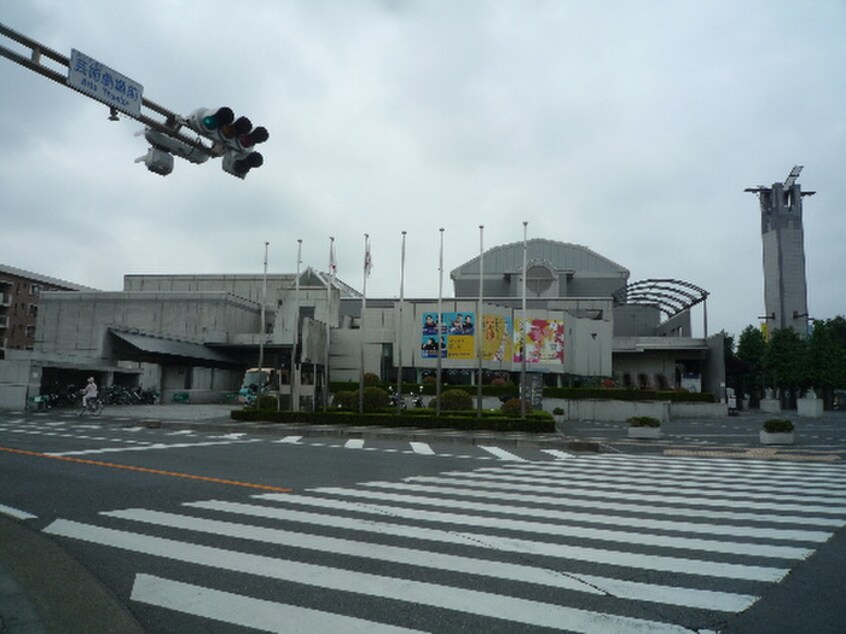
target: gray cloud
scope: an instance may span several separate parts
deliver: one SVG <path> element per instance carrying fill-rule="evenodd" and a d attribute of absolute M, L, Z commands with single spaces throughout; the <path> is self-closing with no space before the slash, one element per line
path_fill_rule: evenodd
<path fill-rule="evenodd" d="M 484 224 L 486 246 L 521 240 L 523 219 L 529 221 L 529 235 L 583 244 L 632 270 L 632 279 L 675 276 L 709 289 L 709 329 L 738 333 L 763 311 L 758 202 L 742 188 L 782 180 L 795 163 L 806 165 L 800 183 L 819 194 L 805 201 L 810 310 L 819 319 L 845 313 L 840 253 L 846 234 L 838 202 L 846 193 L 840 170 L 846 131 L 842 109 L 845 72 L 843 68 L 846 8 L 841 2 L 819 2 L 799 14 L 794 2 L 637 3 L 519 2 L 165 2 L 128 3 L 33 1 L 0 6 L 0 21 L 64 53 L 75 47 L 143 84 L 147 97 L 179 113 L 226 104 L 270 129 L 263 166 L 242 182 L 222 172 L 217 161 L 198 166 L 177 160 L 174 173 L 164 179 L 131 162 L 147 150 L 135 121 L 107 122 L 105 107 L 0 59 L 0 111 L 9 125 L 0 138 L 0 188 L 3 203 L 4 263 L 104 289 L 119 289 L 124 272 L 259 272 L 264 242 L 269 239 L 271 270 L 294 270 L 297 238 L 302 238 L 305 264 L 326 268 L 329 236 L 336 236 L 340 276 L 356 287 L 362 285 L 363 233 L 372 235 L 374 266 L 367 293 L 394 297 L 399 291 L 400 231 L 408 230 L 407 295 L 432 296 L 437 292 L 438 227 L 444 227 L 446 271 L 478 255 L 478 224 Z"/>

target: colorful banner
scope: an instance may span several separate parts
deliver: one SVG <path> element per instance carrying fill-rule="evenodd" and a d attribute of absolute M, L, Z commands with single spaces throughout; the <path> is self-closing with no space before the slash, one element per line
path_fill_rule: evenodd
<path fill-rule="evenodd" d="M 440 321 L 436 312 L 423 314 L 422 323 L 421 356 L 425 358 L 437 358 L 439 339 L 441 348 L 441 357 L 449 359 L 470 359 L 475 358 L 474 336 L 475 332 L 475 313 L 443 312 Z"/>
<path fill-rule="evenodd" d="M 559 320 L 532 319 L 526 321 L 526 344 L 527 350 L 526 363 L 564 363 L 564 322 Z M 513 363 L 522 362 L 522 343 L 520 333 L 523 326 L 523 320 L 517 320 L 517 326 L 514 330 L 514 346 Z"/>
<path fill-rule="evenodd" d="M 483 360 L 490 361 L 507 361 L 512 355 L 511 318 L 488 314 L 483 314 L 482 337 L 482 354 Z"/>

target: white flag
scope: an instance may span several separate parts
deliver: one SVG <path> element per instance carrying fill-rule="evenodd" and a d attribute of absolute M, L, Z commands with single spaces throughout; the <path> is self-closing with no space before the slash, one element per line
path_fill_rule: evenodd
<path fill-rule="evenodd" d="M 365 275 L 369 276 L 371 271 L 372 265 L 372 261 L 370 247 L 369 235 L 366 239 L 365 244 L 364 270 Z"/>

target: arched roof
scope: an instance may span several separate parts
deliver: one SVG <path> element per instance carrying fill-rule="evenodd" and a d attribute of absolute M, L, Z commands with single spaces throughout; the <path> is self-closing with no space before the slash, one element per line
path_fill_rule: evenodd
<path fill-rule="evenodd" d="M 584 246 L 546 239 L 535 238 L 526 241 L 527 261 L 531 263 L 545 262 L 558 273 L 573 272 L 589 272 L 604 275 L 611 275 L 628 278 L 629 270 Z M 507 273 L 514 273 L 522 270 L 523 256 L 523 241 L 495 246 L 484 253 L 484 270 L 486 274 Z M 477 276 L 479 272 L 479 255 L 451 271 L 451 278 Z"/>
<path fill-rule="evenodd" d="M 614 293 L 615 303 L 622 305 L 627 304 L 644 305 L 656 307 L 668 317 L 672 317 L 706 300 L 709 294 L 706 290 L 691 283 L 673 279 L 648 279 L 632 283 Z"/>

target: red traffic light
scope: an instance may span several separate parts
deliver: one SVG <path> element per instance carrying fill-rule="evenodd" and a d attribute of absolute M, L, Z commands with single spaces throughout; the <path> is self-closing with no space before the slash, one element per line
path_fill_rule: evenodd
<path fill-rule="evenodd" d="M 262 126 L 259 126 L 249 132 L 238 136 L 238 142 L 242 148 L 248 148 L 253 146 L 253 145 L 267 141 L 269 137 L 269 133 L 266 128 Z"/>

